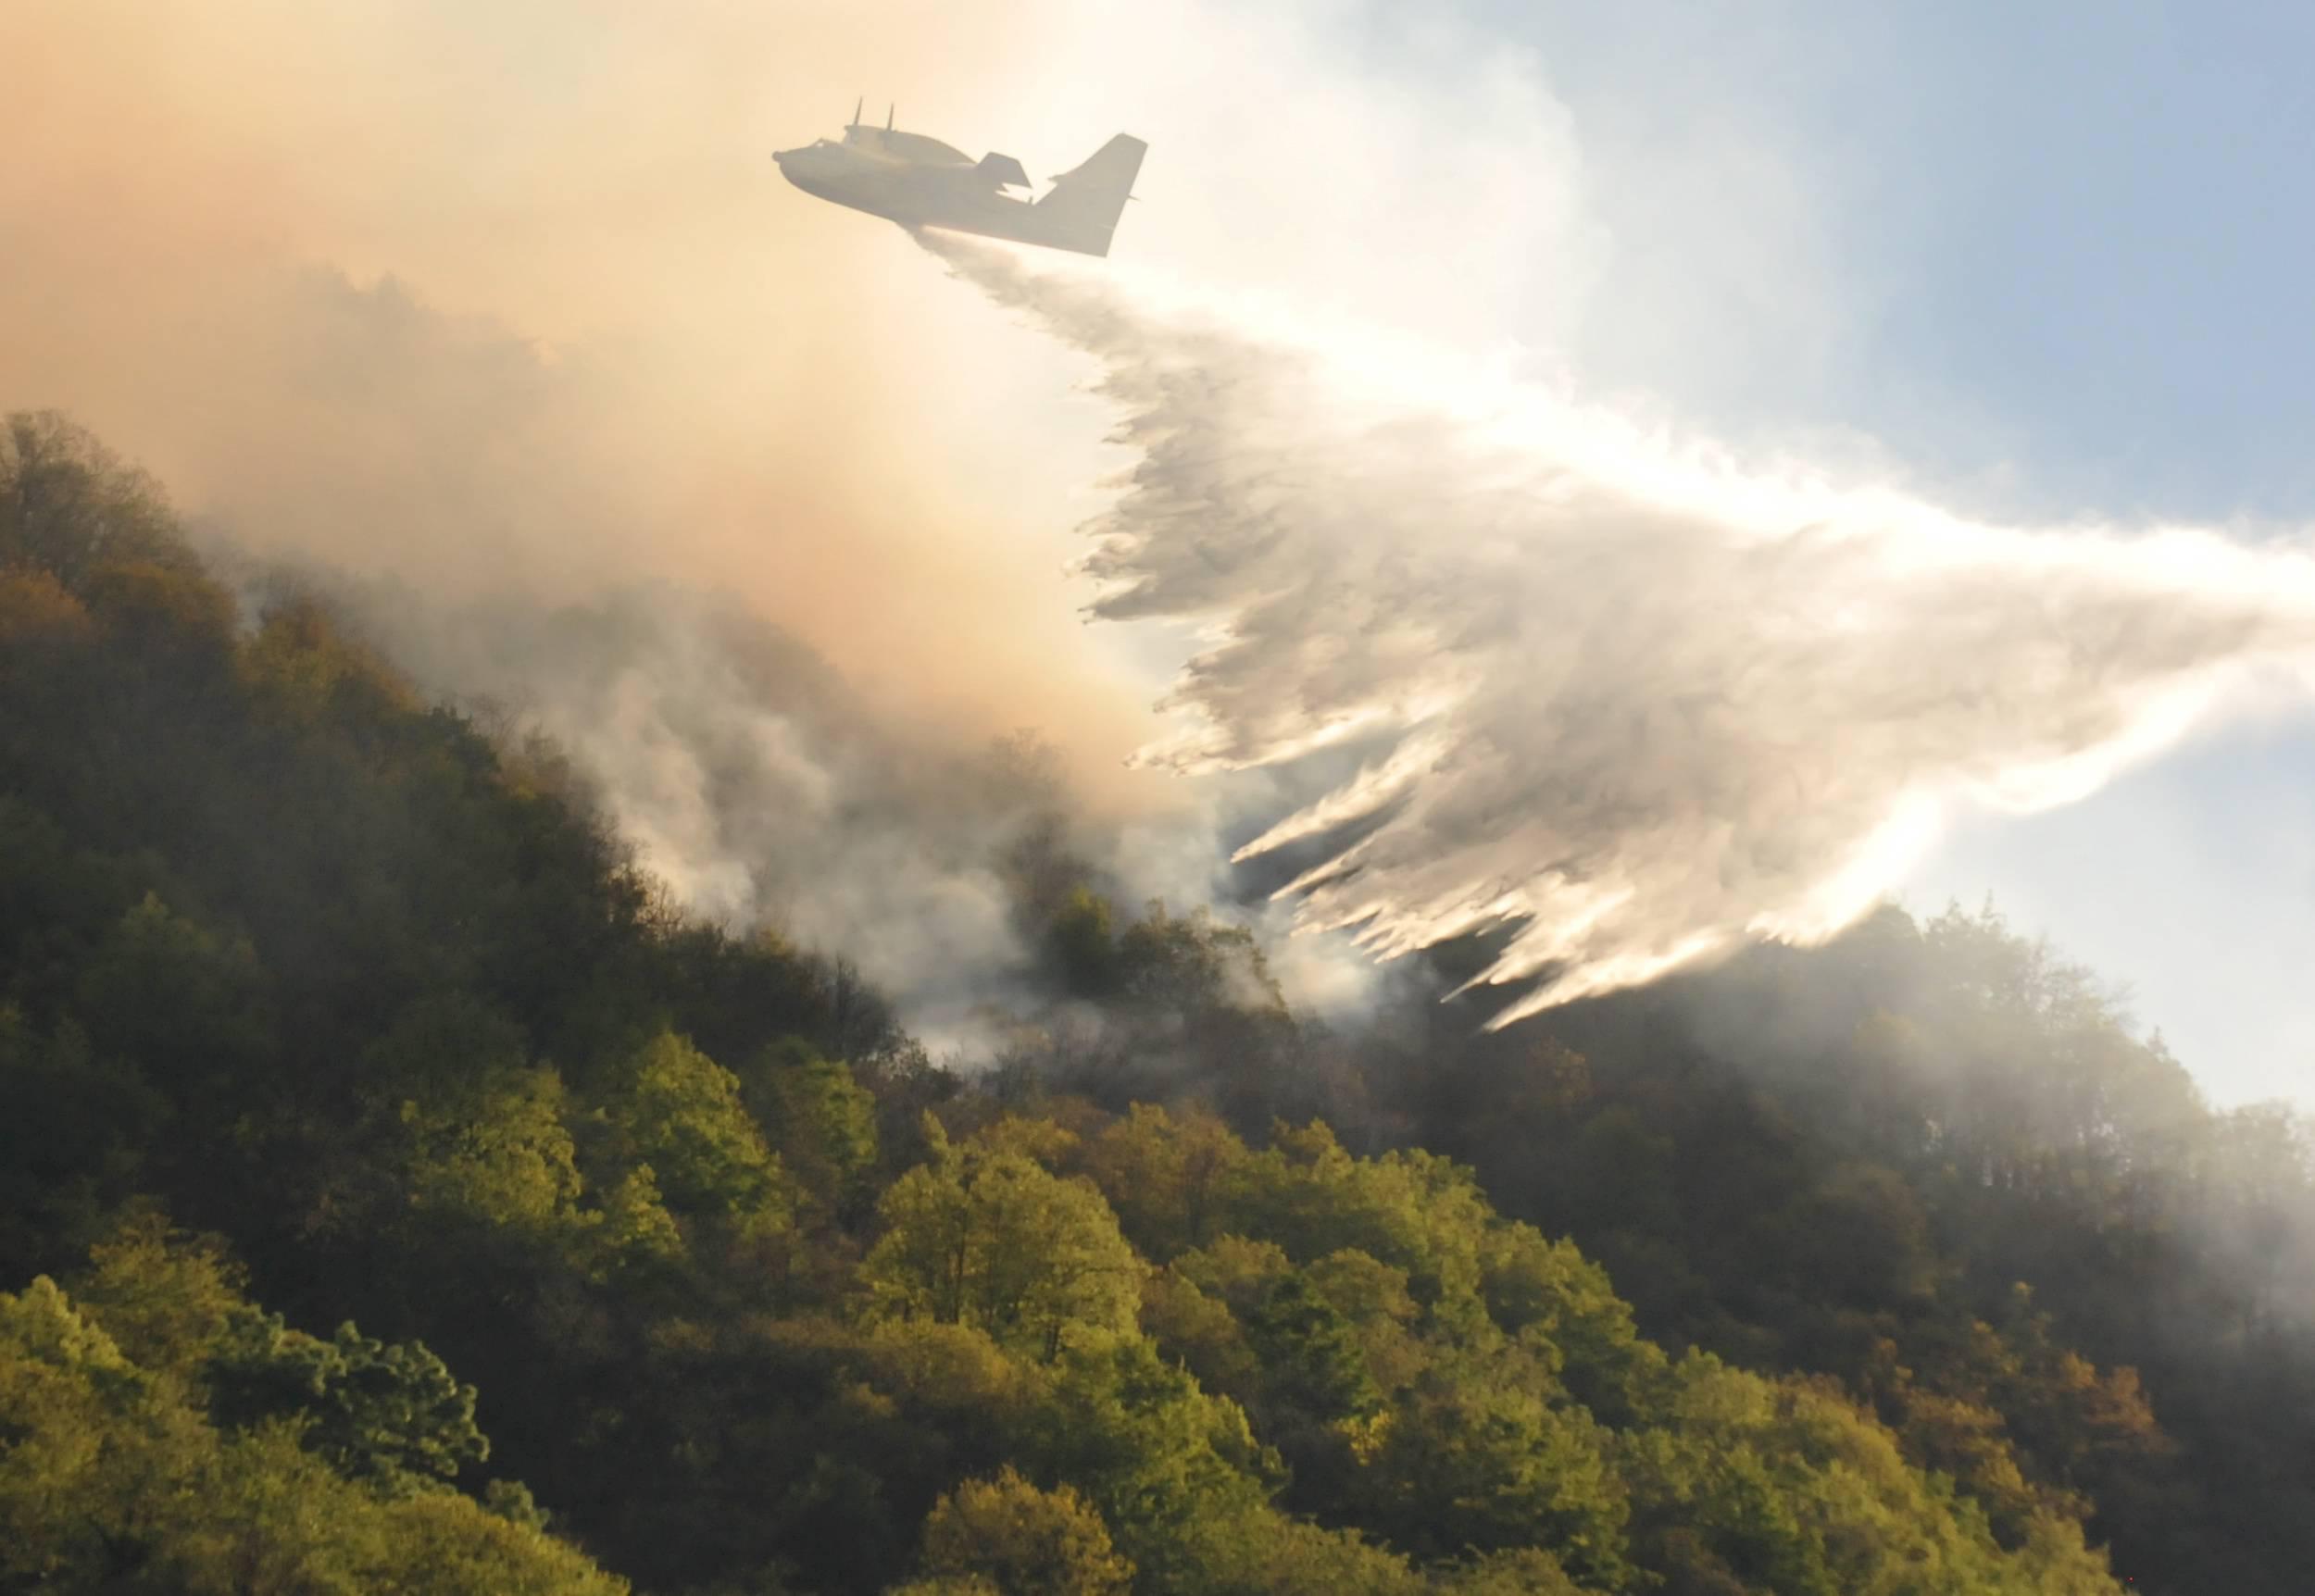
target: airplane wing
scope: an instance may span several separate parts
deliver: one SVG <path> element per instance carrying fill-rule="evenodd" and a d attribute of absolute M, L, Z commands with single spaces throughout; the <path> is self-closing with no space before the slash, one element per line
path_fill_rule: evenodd
<path fill-rule="evenodd" d="M 985 177 L 992 178 L 1000 186 L 1028 188 L 1030 181 L 1023 167 L 1015 156 L 990 152 L 978 163 L 977 170 Z"/>

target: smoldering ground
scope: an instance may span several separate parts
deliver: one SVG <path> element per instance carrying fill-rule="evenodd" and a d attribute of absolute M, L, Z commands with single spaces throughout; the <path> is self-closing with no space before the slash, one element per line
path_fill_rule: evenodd
<path fill-rule="evenodd" d="M 1202 624 L 1209 635 L 1169 700 L 1189 725 L 1146 757 L 1184 773 L 1284 766 L 1353 735 L 1388 740 L 1383 753 L 1237 850 L 1242 860 L 1334 833 L 1341 841 L 1283 887 L 1307 928 L 1346 929 L 1385 957 L 1498 928 L 1516 928 L 1480 981 L 1533 983 L 1491 1023 L 1649 979 L 1760 936 L 1820 941 L 1871 908 L 1959 804 L 2028 809 L 2067 801 L 2265 686 L 2303 680 L 2315 653 L 2315 562 L 2303 548 L 2246 547 L 2207 531 L 2006 528 L 1971 523 L 1901 493 L 1745 467 L 1646 434 L 1555 391 L 1355 330 L 1294 334 L 1217 306 L 1172 305 L 1118 276 L 1045 268 L 991 245 L 924 236 L 953 269 L 1102 366 L 1096 387 L 1120 418 L 1114 439 L 1135 454 L 1116 501 L 1092 522 L 1098 617 Z"/>

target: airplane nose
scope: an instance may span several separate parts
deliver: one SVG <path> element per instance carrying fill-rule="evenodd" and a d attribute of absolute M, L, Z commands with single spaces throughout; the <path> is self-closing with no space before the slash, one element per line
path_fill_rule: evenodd
<path fill-rule="evenodd" d="M 813 163 L 804 157 L 810 153 L 805 150 L 774 152 L 773 157 L 786 181 L 807 193 L 817 194 L 820 191 L 813 181 Z"/>

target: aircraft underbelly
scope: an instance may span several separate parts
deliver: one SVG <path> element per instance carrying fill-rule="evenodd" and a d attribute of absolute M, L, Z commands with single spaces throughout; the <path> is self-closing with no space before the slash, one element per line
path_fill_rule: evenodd
<path fill-rule="evenodd" d="M 1032 206 L 1026 202 L 1008 199 L 986 190 L 937 182 L 895 185 L 888 213 L 894 219 L 915 225 L 933 226 L 968 231 L 987 231 L 1012 237 L 1031 224 Z"/>
<path fill-rule="evenodd" d="M 1025 203 L 992 196 L 975 201 L 956 202 L 930 208 L 920 220 L 925 225 L 1032 242 L 1039 233 L 1032 206 Z"/>
<path fill-rule="evenodd" d="M 959 181 L 946 173 L 904 172 L 850 173 L 833 181 L 796 177 L 799 185 L 829 201 L 912 228 L 927 227 L 1097 255 L 1107 253 L 1107 229 L 1096 239 L 1084 236 L 1082 223 L 987 188 L 977 178 Z"/>

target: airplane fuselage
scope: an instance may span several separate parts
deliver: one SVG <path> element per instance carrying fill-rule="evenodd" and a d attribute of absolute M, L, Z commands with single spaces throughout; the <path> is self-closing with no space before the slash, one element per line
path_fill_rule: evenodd
<path fill-rule="evenodd" d="M 999 231 L 1001 236 L 1027 236 L 1032 203 L 1008 196 L 974 167 L 929 166 L 894 160 L 838 145 L 825 144 L 776 153 L 774 158 L 788 181 L 816 197 L 910 226 L 933 226 L 973 231 Z"/>
<path fill-rule="evenodd" d="M 841 143 L 826 140 L 773 155 L 784 178 L 806 193 L 912 228 L 932 227 L 1104 256 L 1145 145 L 1121 134 L 1074 172 L 1058 179 L 1053 191 L 1036 202 L 1004 192 L 1028 186 L 1026 174 L 1012 157 L 992 155 L 976 163 L 961 152 L 924 135 L 854 125 Z"/>

